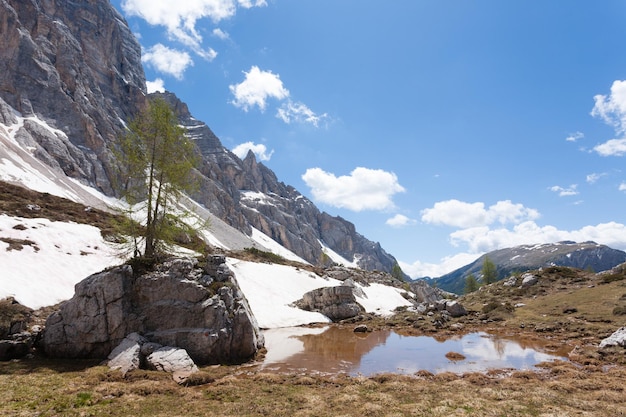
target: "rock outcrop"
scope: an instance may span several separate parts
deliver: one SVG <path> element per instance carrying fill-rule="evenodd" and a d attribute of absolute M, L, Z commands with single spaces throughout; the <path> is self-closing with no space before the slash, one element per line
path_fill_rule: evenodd
<path fill-rule="evenodd" d="M 0 300 L 0 361 L 22 358 L 32 352 L 41 331 L 40 326 L 32 326 L 31 317 L 33 310 L 22 305 L 13 298 L 10 297 L 5 299 Z"/>
<path fill-rule="evenodd" d="M 304 294 L 302 299 L 297 301 L 295 305 L 300 308 L 305 310 L 318 312 L 326 316 L 333 321 L 338 321 L 354 317 L 364 312 L 364 309 L 356 300 L 353 286 L 345 285 L 340 286 L 326 287 L 313 290 Z"/>
<path fill-rule="evenodd" d="M 5 110 L 0 113 L 0 122 L 6 125 L 16 125 L 16 113 L 26 119 L 15 134 L 16 139 L 22 146 L 31 148 L 36 157 L 69 176 L 111 193 L 110 176 L 110 142 L 123 130 L 123 125 L 145 102 L 145 77 L 141 62 L 141 49 L 121 15 L 106 0 L 86 0 L 79 3 L 61 0 L 42 1 L 28 0 L 6 0 L 0 2 L 0 97 L 5 104 Z"/>
<path fill-rule="evenodd" d="M 154 343 L 185 349 L 197 364 L 208 364 L 244 361 L 250 359 L 264 343 L 262 335 L 248 305 L 233 276 L 214 276 L 209 275 L 211 271 L 224 269 L 214 264 L 225 261 L 222 256 L 209 259 L 206 269 L 199 267 L 195 259 L 174 259 L 157 266 L 154 271 L 136 277 L 129 265 L 120 266 L 91 276 L 77 284 L 74 297 L 62 305 L 59 311 L 48 317 L 43 338 L 43 346 L 46 354 L 55 357 L 86 358 L 105 358 L 128 335 L 135 332 Z"/>

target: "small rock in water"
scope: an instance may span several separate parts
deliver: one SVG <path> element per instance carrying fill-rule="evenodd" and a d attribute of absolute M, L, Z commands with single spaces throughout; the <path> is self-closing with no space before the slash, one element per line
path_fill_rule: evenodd
<path fill-rule="evenodd" d="M 362 324 L 355 327 L 353 331 L 356 333 L 365 333 L 369 331 L 369 329 L 366 325 Z"/>

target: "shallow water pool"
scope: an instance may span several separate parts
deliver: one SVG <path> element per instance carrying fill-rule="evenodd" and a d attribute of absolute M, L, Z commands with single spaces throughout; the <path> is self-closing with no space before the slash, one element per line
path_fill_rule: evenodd
<path fill-rule="evenodd" d="M 445 340 L 441 340 L 425 336 L 402 336 L 390 330 L 384 330 L 365 333 L 355 333 L 350 329 L 329 326 L 322 328 L 289 328 L 265 330 L 267 354 L 261 366 L 265 371 L 288 372 L 308 372 L 328 374 L 345 373 L 351 375 L 370 375 L 387 372 L 409 374 L 424 370 L 434 373 L 447 372 L 461 373 L 468 372 L 482 372 L 492 369 L 510 368 L 519 370 L 532 369 L 537 363 L 559 359 L 567 361 L 565 349 L 555 352 L 548 349 L 545 344 L 535 341 L 531 342 L 483 333 L 473 333 Z M 451 352 L 462 355 L 455 355 L 458 359 L 452 360 L 445 356 Z"/>

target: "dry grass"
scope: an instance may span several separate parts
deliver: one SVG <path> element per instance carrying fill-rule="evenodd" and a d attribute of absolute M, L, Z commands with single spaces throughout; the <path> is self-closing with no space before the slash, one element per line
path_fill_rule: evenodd
<path fill-rule="evenodd" d="M 164 373 L 140 371 L 129 373 L 125 379 L 117 372 L 85 362 L 50 363 L 43 359 L 0 364 L 0 390 L 3 394 L 0 415 L 13 416 L 47 415 L 72 416 L 106 415 L 111 416 L 258 416 L 462 416 L 567 416 L 571 415 L 606 416 L 626 415 L 624 384 L 625 368 L 613 368 L 605 371 L 585 369 L 568 363 L 551 364 L 541 373 L 518 372 L 508 376 L 472 373 L 467 375 L 441 374 L 426 378 L 414 376 L 380 375 L 371 378 L 361 377 L 301 375 L 282 375 L 250 372 L 236 367 L 214 367 L 201 370 L 208 383 L 191 387 L 178 386 Z"/>

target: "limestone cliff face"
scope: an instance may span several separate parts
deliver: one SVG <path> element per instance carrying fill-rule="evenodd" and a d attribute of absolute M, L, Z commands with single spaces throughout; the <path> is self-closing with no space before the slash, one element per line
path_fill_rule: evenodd
<path fill-rule="evenodd" d="M 114 194 L 111 182 L 115 161 L 110 149 L 114 140 L 123 130 L 125 125 L 147 102 L 144 71 L 141 62 L 141 49 L 122 16 L 105 0 L 0 0 L 0 123 L 9 127 L 10 134 L 22 147 L 54 169 L 110 195 Z M 280 182 L 269 168 L 257 162 L 252 153 L 242 160 L 225 148 L 206 124 L 192 117 L 187 105 L 170 93 L 162 94 L 175 109 L 202 156 L 202 165 L 198 172 L 200 188 L 193 198 L 231 226 L 251 236 L 253 227 L 263 232 L 310 263 L 319 264 L 325 260 L 320 241 L 351 262 L 356 259 L 362 268 L 390 271 L 396 260 L 376 244 L 356 232 L 354 225 L 343 219 L 320 212 L 313 203 L 292 187 Z"/>
<path fill-rule="evenodd" d="M 63 0 L 0 0 L 0 96 L 4 102 L 4 116 L 0 122 L 12 124 L 10 112 L 6 110 L 8 106 L 23 117 L 35 116 L 62 132 L 53 133 L 32 121 L 27 121 L 17 136 L 21 144 L 35 149 L 35 155 L 50 165 L 61 169 L 66 175 L 87 182 L 111 194 L 109 179 L 110 154 L 107 146 L 123 128 L 123 124 L 145 101 L 145 78 L 140 59 L 140 47 L 120 14 L 105 0 L 85 0 L 77 3 Z"/>

